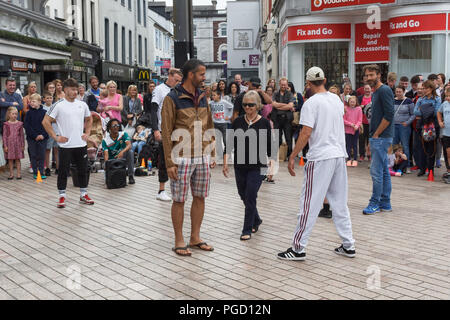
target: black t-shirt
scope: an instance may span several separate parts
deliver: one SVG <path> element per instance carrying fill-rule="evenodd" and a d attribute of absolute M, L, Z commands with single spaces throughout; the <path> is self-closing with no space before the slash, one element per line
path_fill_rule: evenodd
<path fill-rule="evenodd" d="M 273 99 L 275 101 L 279 103 L 287 104 L 292 103 L 290 102 L 295 103 L 295 99 L 291 91 L 285 91 L 283 95 L 282 95 L 280 91 L 279 91 L 274 94 Z M 288 110 L 279 110 L 274 107 L 271 114 L 271 119 L 276 119 L 278 115 L 279 116 L 283 115 L 287 116 L 291 116 L 292 115 L 292 111 Z"/>
<path fill-rule="evenodd" d="M 239 116 L 241 116 L 245 115 L 245 111 L 242 105 L 244 95 L 248 92 L 242 92 L 237 96 L 235 101 L 234 104 L 234 112 L 239 112 Z M 266 102 L 263 95 L 260 93 L 259 93 L 261 100 L 262 105 L 266 104 Z"/>
<path fill-rule="evenodd" d="M 267 166 L 267 157 L 271 158 L 272 152 L 272 138 L 270 122 L 266 119 L 262 118 L 258 121 L 250 126 L 245 120 L 245 116 L 239 116 L 232 124 L 232 129 L 235 131 L 241 129 L 246 133 L 251 130 L 255 131 L 255 135 L 249 135 L 245 137 L 245 151 L 240 146 L 243 142 L 238 143 L 238 137 L 228 134 L 227 137 L 227 146 L 233 146 L 234 152 L 234 166 L 236 167 L 252 169 L 252 168 L 256 169 Z M 226 150 L 226 154 L 231 154 L 232 150 Z M 250 136 L 254 136 L 257 140 L 251 140 Z M 278 142 L 274 141 L 274 146 L 278 146 Z M 264 155 L 260 158 L 261 151 Z M 243 150 L 245 154 L 244 158 L 242 154 Z M 266 150 L 260 150 L 260 148 L 264 148 Z M 265 130 L 265 132 L 260 132 L 261 130 Z"/>

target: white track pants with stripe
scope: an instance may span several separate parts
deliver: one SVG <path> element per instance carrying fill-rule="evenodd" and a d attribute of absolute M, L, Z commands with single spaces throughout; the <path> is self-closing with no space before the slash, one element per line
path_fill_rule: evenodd
<path fill-rule="evenodd" d="M 327 198 L 333 213 L 332 215 L 337 231 L 343 242 L 344 248 L 348 249 L 354 246 L 354 240 L 352 234 L 352 228 L 349 210 L 347 205 L 348 195 L 348 183 L 347 170 L 345 158 L 337 158 L 321 161 L 308 161 L 305 167 L 305 174 L 300 202 L 300 210 L 298 216 L 298 223 L 294 234 L 292 247 L 294 251 L 301 252 L 307 245 L 309 236 L 316 221 L 323 204 L 325 198 Z"/>

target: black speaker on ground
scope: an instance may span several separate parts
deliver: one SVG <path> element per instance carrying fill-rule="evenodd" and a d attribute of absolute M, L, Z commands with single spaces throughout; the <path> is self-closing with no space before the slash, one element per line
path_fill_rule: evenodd
<path fill-rule="evenodd" d="M 106 185 L 108 189 L 114 189 L 123 188 L 127 185 L 126 181 L 127 175 L 127 166 L 126 159 L 112 159 L 107 161 L 105 165 L 106 179 Z"/>
<path fill-rule="evenodd" d="M 80 183 L 78 177 L 78 170 L 76 166 L 72 164 L 71 163 L 70 170 L 70 175 L 72 178 L 73 185 L 78 188 L 80 187 Z M 88 163 L 87 170 L 87 183 L 89 184 L 90 173 L 91 169 L 89 164 Z"/>

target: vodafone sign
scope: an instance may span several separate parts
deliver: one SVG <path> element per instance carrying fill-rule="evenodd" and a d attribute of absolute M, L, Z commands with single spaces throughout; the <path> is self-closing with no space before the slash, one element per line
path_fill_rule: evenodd
<path fill-rule="evenodd" d="M 321 40 L 332 39 L 351 39 L 351 24 L 314 24 L 310 25 L 290 26 L 287 31 L 287 34 L 283 33 L 282 43 L 286 44 L 284 43 L 295 41 Z"/>
<path fill-rule="evenodd" d="M 447 25 L 446 13 L 440 14 L 416 15 L 391 18 L 389 21 L 389 34 L 392 35 L 407 33 L 428 32 L 446 31 Z"/>
<path fill-rule="evenodd" d="M 388 4 L 395 3 L 396 0 L 311 0 L 311 11 L 320 11 L 326 9 L 332 8 L 347 7 L 363 5 L 378 4 Z"/>

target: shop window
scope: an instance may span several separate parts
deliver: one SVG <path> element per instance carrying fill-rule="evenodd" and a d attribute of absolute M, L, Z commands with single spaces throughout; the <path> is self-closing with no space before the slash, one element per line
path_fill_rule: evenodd
<path fill-rule="evenodd" d="M 339 86 L 343 85 L 343 75 L 348 74 L 349 66 L 348 64 L 349 60 L 349 42 L 319 42 L 315 43 L 305 43 L 305 71 L 314 66 L 320 66 L 323 70 L 327 78 L 327 81 L 329 85 L 335 84 Z"/>
<path fill-rule="evenodd" d="M 109 30 L 109 19 L 105 18 L 105 25 L 104 29 L 105 33 L 105 59 L 108 60 L 110 59 L 110 47 Z"/>

